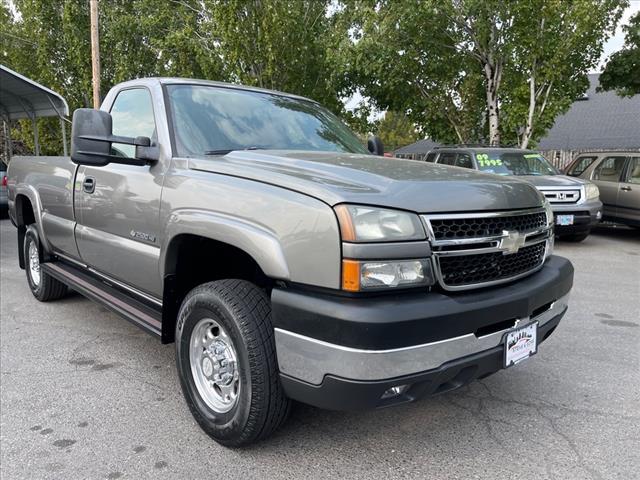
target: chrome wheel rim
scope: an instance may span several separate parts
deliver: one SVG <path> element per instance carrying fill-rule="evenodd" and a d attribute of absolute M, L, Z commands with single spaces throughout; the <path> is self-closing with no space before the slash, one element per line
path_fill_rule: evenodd
<path fill-rule="evenodd" d="M 198 392 L 209 408 L 219 413 L 225 413 L 232 409 L 237 402 L 241 387 L 236 351 L 230 338 L 222 326 L 213 319 L 205 318 L 197 323 L 191 334 L 189 352 L 191 372 Z"/>
<path fill-rule="evenodd" d="M 28 252 L 29 260 L 29 267 L 30 275 L 32 282 L 35 286 L 39 286 L 41 277 L 40 271 L 40 267 L 39 254 L 38 249 L 34 241 L 30 241 Z"/>

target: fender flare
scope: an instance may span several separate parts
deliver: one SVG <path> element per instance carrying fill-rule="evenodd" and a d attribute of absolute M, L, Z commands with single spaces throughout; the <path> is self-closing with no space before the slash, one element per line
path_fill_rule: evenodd
<path fill-rule="evenodd" d="M 275 279 L 289 280 L 290 274 L 286 259 L 280 243 L 275 234 L 264 227 L 232 216 L 210 211 L 195 209 L 181 209 L 171 213 L 165 228 L 163 244 L 161 248 L 159 265 L 161 279 L 166 276 L 167 257 L 173 240 L 180 235 L 187 234 L 206 238 L 233 246 L 243 251 L 251 257 L 268 277 Z"/>
<path fill-rule="evenodd" d="M 18 211 L 18 200 L 21 195 L 27 198 L 30 202 L 33 209 L 34 217 L 40 241 L 46 253 L 52 251 L 51 246 L 45 234 L 42 223 L 43 208 L 40 199 L 40 197 L 35 187 L 27 184 L 20 184 L 16 186 L 15 205 L 17 227 L 24 226 L 24 225 Z"/>

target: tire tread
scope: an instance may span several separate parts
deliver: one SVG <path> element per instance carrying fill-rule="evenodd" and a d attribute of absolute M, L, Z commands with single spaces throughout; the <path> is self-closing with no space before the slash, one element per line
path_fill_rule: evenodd
<path fill-rule="evenodd" d="M 185 298 L 178 319 L 185 317 L 185 306 L 192 305 L 194 300 L 205 304 L 217 299 L 232 312 L 245 340 L 249 358 L 250 368 L 262 369 L 263 375 L 252 375 L 252 400 L 246 424 L 240 435 L 232 440 L 216 440 L 228 446 L 241 446 L 261 440 L 269 436 L 284 423 L 289 414 L 291 402 L 285 395 L 279 379 L 273 327 L 271 321 L 271 304 L 265 292 L 248 281 L 236 279 L 226 279 L 203 284 L 193 289 Z"/>
<path fill-rule="evenodd" d="M 40 289 L 34 290 L 29 279 L 30 277 L 28 264 L 25 267 L 28 283 L 33 294 L 40 302 L 47 302 L 57 300 L 65 296 L 68 289 L 67 285 L 43 271 L 41 267 L 40 273 Z M 40 253 L 41 266 L 42 266 L 42 258 L 43 248 L 38 235 L 35 225 L 30 225 L 27 229 L 24 245 L 23 244 L 25 258 L 28 262 L 28 246 L 30 241 L 37 242 L 38 250 Z"/>

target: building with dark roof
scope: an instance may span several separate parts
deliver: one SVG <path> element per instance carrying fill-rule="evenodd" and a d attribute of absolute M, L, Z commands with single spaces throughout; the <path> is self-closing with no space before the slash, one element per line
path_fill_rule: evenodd
<path fill-rule="evenodd" d="M 568 111 L 557 118 L 553 126 L 534 148 L 539 150 L 558 167 L 564 167 L 579 153 L 587 151 L 640 150 L 640 95 L 629 97 L 620 97 L 614 91 L 596 92 L 599 81 L 599 74 L 589 74 L 590 85 L 584 96 L 574 102 Z M 427 152 L 439 144 L 429 140 L 422 140 L 396 151 L 396 156 L 403 158 L 423 159 Z"/>
<path fill-rule="evenodd" d="M 394 155 L 399 158 L 404 158 L 418 160 L 422 160 L 428 151 L 440 145 L 440 144 L 433 141 L 429 139 L 424 139 L 407 146 L 406 146 L 394 151 Z"/>
<path fill-rule="evenodd" d="M 558 166 L 563 167 L 567 164 L 579 153 L 587 151 L 640 150 L 640 95 L 629 97 L 620 97 L 613 91 L 597 92 L 596 89 L 599 84 L 599 74 L 590 74 L 589 78 L 590 86 L 584 96 L 573 103 L 567 112 L 556 119 L 554 125 L 538 143 L 536 148 L 541 151 Z"/>

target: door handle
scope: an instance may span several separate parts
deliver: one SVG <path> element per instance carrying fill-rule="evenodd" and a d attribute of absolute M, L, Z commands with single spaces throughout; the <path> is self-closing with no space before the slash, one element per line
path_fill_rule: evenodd
<path fill-rule="evenodd" d="M 86 177 L 83 181 L 83 190 L 87 193 L 93 193 L 95 190 L 96 182 L 94 178 L 92 177 Z"/>
<path fill-rule="evenodd" d="M 620 188 L 622 189 L 620 190 L 625 191 L 632 191 L 632 188 L 627 186 L 624 186 Z"/>

